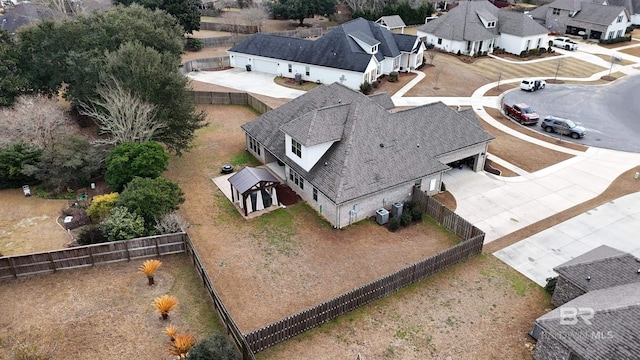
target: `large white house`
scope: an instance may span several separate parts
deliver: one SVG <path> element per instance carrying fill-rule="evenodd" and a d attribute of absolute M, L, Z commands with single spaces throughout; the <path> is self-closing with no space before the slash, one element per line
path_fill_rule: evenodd
<path fill-rule="evenodd" d="M 440 102 L 396 112 L 388 111 L 394 106 L 388 94 L 368 96 L 337 83 L 320 86 L 293 100 L 241 126 L 245 132 L 248 151 L 271 168 L 278 167 L 276 172 L 284 175 L 286 183 L 337 229 L 375 215 L 376 209 L 385 208 L 390 209 L 393 203 L 409 200 L 414 186 L 431 195 L 440 192 L 443 174 L 461 161 L 469 165 L 476 171 L 483 171 L 488 144 L 492 137 L 482 129 L 472 110 L 457 112 Z"/>
<path fill-rule="evenodd" d="M 590 0 L 557 0 L 533 10 L 529 13 L 533 18 L 552 32 L 571 35 L 581 36 L 584 34 L 590 39 L 604 40 L 618 38 L 624 36 L 626 28 L 630 25 L 630 16 L 628 10 L 622 6 L 607 5 L 607 2 L 593 2 Z"/>
<path fill-rule="evenodd" d="M 417 28 L 417 34 L 426 44 L 451 53 L 458 53 L 472 56 L 477 54 L 490 53 L 497 47 L 501 48 L 510 53 L 517 54 L 534 49 L 548 46 L 547 29 L 523 13 L 500 9 L 486 0 L 479 1 L 460 1 L 458 5 L 447 13 Z"/>
<path fill-rule="evenodd" d="M 228 50 L 231 67 L 243 68 L 285 77 L 326 84 L 338 82 L 352 89 L 358 89 L 365 81 L 371 83 L 383 75 L 396 71 L 408 71 L 422 65 L 424 45 L 417 36 L 393 33 L 379 24 L 359 18 L 337 27 L 315 41 L 260 33 L 251 36 Z"/>

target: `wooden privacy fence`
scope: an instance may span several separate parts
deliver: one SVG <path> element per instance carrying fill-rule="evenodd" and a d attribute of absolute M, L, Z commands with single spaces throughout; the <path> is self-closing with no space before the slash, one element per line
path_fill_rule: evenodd
<path fill-rule="evenodd" d="M 259 352 L 356 309 L 371 302 L 387 296 L 402 288 L 475 255 L 481 253 L 485 234 L 480 230 L 452 212 L 435 200 L 418 190 L 414 190 L 413 198 L 427 214 L 434 213 L 440 217 L 433 217 L 444 227 L 460 236 L 464 241 L 435 255 L 408 266 L 394 273 L 381 278 L 308 309 L 282 319 L 245 335 L 246 340 L 254 353 Z"/>
<path fill-rule="evenodd" d="M 194 266 L 201 279 L 206 290 L 210 296 L 215 308 L 226 327 L 227 333 L 231 335 L 237 347 L 242 354 L 243 360 L 254 360 L 255 358 L 254 353 L 249 346 L 244 335 L 242 334 L 237 325 L 225 307 L 220 297 L 217 293 L 207 272 L 201 261 L 199 256 L 188 235 L 185 235 L 185 245 L 186 251 L 191 257 Z"/>
<path fill-rule="evenodd" d="M 203 59 L 199 59 L 193 60 L 183 63 L 180 69 L 183 76 L 193 71 L 210 70 L 215 70 L 222 69 L 226 68 L 230 66 L 230 60 L 228 56 L 224 56 L 222 57 L 215 57 Z"/>
<path fill-rule="evenodd" d="M 127 261 L 135 259 L 180 253 L 185 252 L 185 233 L 176 233 L 121 241 L 76 247 L 54 251 L 4 257 L 0 257 L 0 279 L 54 272 L 60 270 L 74 269 L 115 262 Z"/>
<path fill-rule="evenodd" d="M 205 23 L 201 22 L 201 30 L 207 30 L 224 31 L 238 34 L 239 35 L 224 36 L 199 39 L 202 41 L 205 48 L 224 46 L 232 46 L 244 40 L 257 31 L 257 27 L 241 27 L 241 25 L 225 24 Z M 308 28 L 275 32 L 269 32 L 268 34 L 288 37 L 305 38 L 319 37 L 321 36 L 335 27 L 328 27 L 324 28 L 318 27 Z M 237 31 L 234 30 L 234 26 L 238 26 Z"/>
<path fill-rule="evenodd" d="M 191 91 L 194 97 L 194 101 L 198 104 L 213 104 L 236 105 L 248 105 L 259 113 L 263 114 L 272 109 L 271 107 L 250 94 L 243 92 L 223 92 L 201 91 Z"/>

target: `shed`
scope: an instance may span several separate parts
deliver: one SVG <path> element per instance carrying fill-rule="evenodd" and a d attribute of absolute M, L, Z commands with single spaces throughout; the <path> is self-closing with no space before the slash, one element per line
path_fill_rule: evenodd
<path fill-rule="evenodd" d="M 396 29 L 400 29 L 402 34 L 403 33 L 406 26 L 404 22 L 400 16 L 398 15 L 392 15 L 390 16 L 383 16 L 377 20 L 375 22 L 383 27 L 384 27 L 389 30 L 392 31 Z"/>
<path fill-rule="evenodd" d="M 231 194 L 233 203 L 238 202 L 241 209 L 244 209 L 244 215 L 247 216 L 249 212 L 253 212 L 265 209 L 277 203 L 277 196 L 275 186 L 281 182 L 265 168 L 258 168 L 246 167 L 241 170 L 229 178 L 228 180 L 231 185 Z M 249 198 L 249 204 L 247 204 L 247 198 Z"/>

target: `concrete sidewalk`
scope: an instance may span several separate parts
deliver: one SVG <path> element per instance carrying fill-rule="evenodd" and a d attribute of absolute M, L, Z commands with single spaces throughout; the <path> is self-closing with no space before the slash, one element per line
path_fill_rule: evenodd
<path fill-rule="evenodd" d="M 252 71 L 251 72 L 237 68 L 219 71 L 205 71 L 188 73 L 187 76 L 191 79 L 207 83 L 211 83 L 251 93 L 263 95 L 275 98 L 284 98 L 293 99 L 305 93 L 304 91 L 289 88 L 279 85 L 274 82 L 274 75 Z"/>
<path fill-rule="evenodd" d="M 598 207 L 494 253 L 500 259 L 540 285 L 544 287 L 547 278 L 557 276 L 553 268 L 575 257 L 602 245 L 607 245 L 632 254 L 640 259 L 640 243 L 637 238 L 640 231 L 640 209 L 637 205 L 640 201 L 640 193 L 634 193 Z"/>

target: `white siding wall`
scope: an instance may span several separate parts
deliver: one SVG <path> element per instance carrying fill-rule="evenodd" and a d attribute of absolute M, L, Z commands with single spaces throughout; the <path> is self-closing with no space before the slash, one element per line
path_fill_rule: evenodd
<path fill-rule="evenodd" d="M 505 49 L 506 52 L 518 55 L 524 50 L 526 49 L 527 40 L 531 41 L 530 42 L 529 49 L 538 49 L 538 40 L 540 40 L 540 46 L 546 48 L 548 47 L 548 38 L 547 34 L 543 34 L 526 37 L 520 37 L 508 34 L 503 33 L 499 38 L 497 45 L 499 47 Z"/>
<path fill-rule="evenodd" d="M 622 33 L 624 37 L 624 32 L 626 28 L 630 25 L 627 17 L 625 12 L 623 11 L 617 16 L 623 16 L 622 22 L 618 23 L 616 22 L 618 18 L 614 19 L 614 20 L 612 24 L 608 26 L 606 34 L 603 34 L 603 39 L 607 39 L 610 32 L 614 32 L 614 38 L 616 38 L 619 30 L 622 30 Z"/>
<path fill-rule="evenodd" d="M 631 16 L 631 20 L 630 22 L 635 25 L 640 25 L 640 14 L 632 14 Z"/>
<path fill-rule="evenodd" d="M 309 171 L 332 145 L 332 142 L 329 142 L 308 147 L 301 145 L 301 158 L 292 152 L 291 143 L 292 145 L 292 137 L 285 133 L 285 153 L 288 158 L 292 160 L 306 171 Z"/>
<path fill-rule="evenodd" d="M 251 64 L 253 68 L 255 60 L 272 62 L 276 60 L 275 72 L 271 73 L 275 76 L 283 76 L 289 78 L 294 78 L 297 73 L 301 74 L 303 81 L 318 82 L 325 84 L 330 84 L 334 82 L 341 82 L 346 86 L 358 91 L 364 80 L 364 75 L 376 69 L 377 63 L 373 56 L 367 67 L 363 73 L 352 71 L 331 68 L 279 60 L 268 58 L 253 56 L 249 56 L 233 52 L 229 52 L 230 58 L 230 66 L 244 69 L 246 64 Z M 306 75 L 307 66 L 309 69 L 309 75 Z M 289 72 L 289 65 L 291 65 L 291 72 Z"/>
<path fill-rule="evenodd" d="M 439 38 L 431 34 L 428 34 L 418 31 L 418 37 L 422 38 L 426 38 L 425 43 L 433 45 L 435 48 L 443 50 L 449 52 L 453 53 L 457 53 L 458 49 L 462 53 L 466 53 L 466 42 L 462 41 L 454 41 L 442 38 L 441 44 L 438 44 L 438 40 Z"/>

